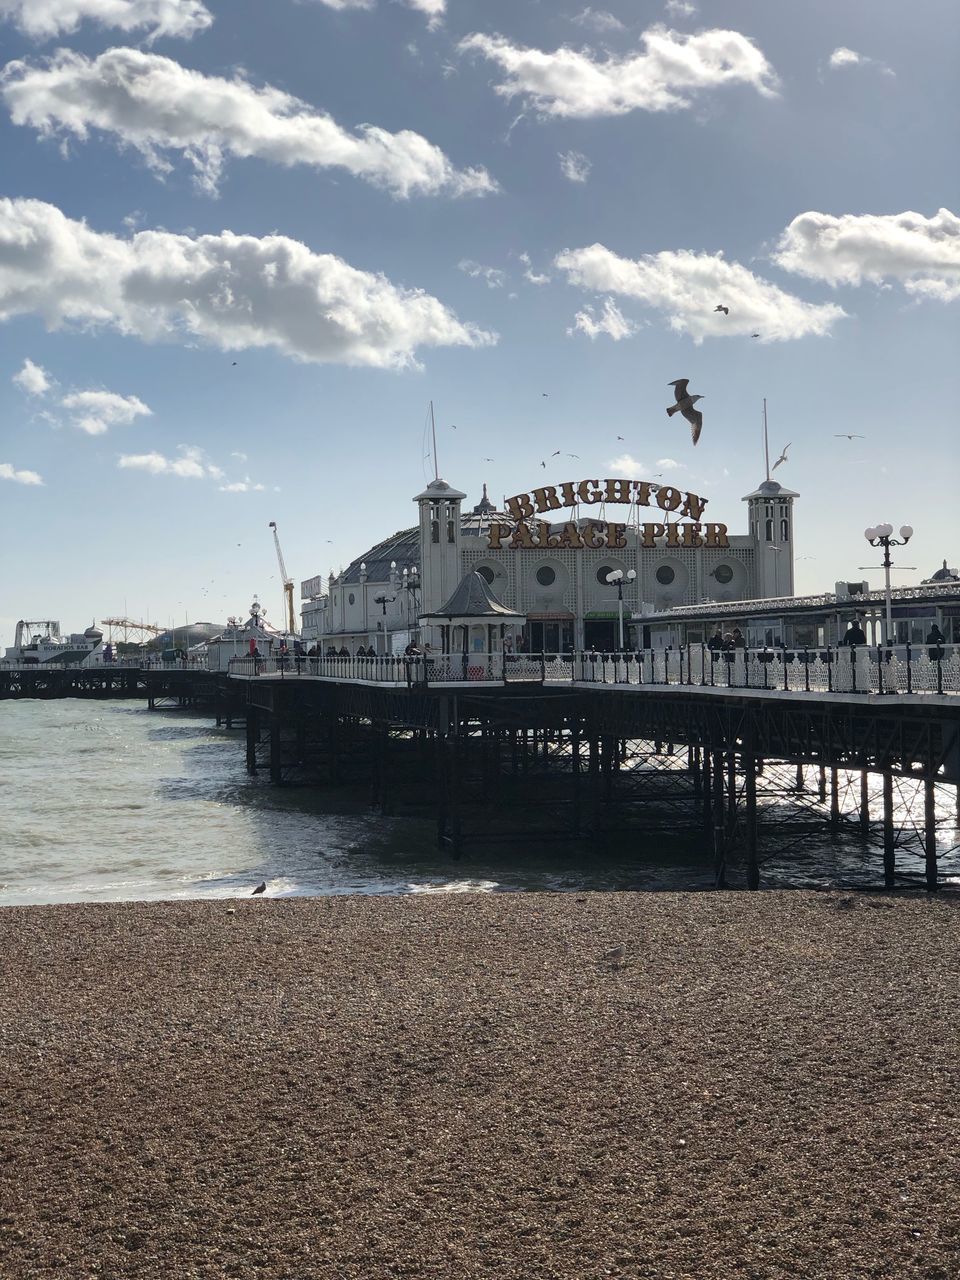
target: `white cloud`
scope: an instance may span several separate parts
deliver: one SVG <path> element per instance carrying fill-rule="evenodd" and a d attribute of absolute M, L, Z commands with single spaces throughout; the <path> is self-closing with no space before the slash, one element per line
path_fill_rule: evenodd
<path fill-rule="evenodd" d="M 117 464 L 120 469 L 142 470 L 154 475 L 172 475 L 182 478 L 202 479 L 206 477 L 215 478 L 222 476 L 222 470 L 206 462 L 203 451 L 195 446 L 180 446 L 180 456 L 173 458 L 169 458 L 157 452 L 135 455 L 121 455 Z"/>
<path fill-rule="evenodd" d="M 41 40 L 72 33 L 85 20 L 126 32 L 152 28 L 148 36 L 149 42 L 160 36 L 183 37 L 188 38 L 212 25 L 213 16 L 201 0 L 0 0 L 0 20 L 9 19 L 22 32 L 31 38 Z"/>
<path fill-rule="evenodd" d="M 52 329 L 70 322 L 88 328 L 106 326 L 151 342 L 159 339 L 200 340 L 227 351 L 267 347 L 299 360 L 387 368 L 415 367 L 418 347 L 491 345 L 497 337 L 459 319 L 432 295 L 392 284 L 385 276 L 356 269 L 334 255 L 315 253 L 299 242 L 283 236 L 247 237 L 229 231 L 198 237 L 146 230 L 127 238 L 95 232 L 44 201 L 0 198 L 0 319 L 38 313 Z"/>
<path fill-rule="evenodd" d="M 532 269 L 532 260 L 527 252 L 521 252 L 518 256 L 520 261 L 524 268 L 523 278 L 532 284 L 539 286 L 549 283 L 551 279 L 549 275 L 538 273 Z"/>
<path fill-rule="evenodd" d="M 878 284 L 891 280 L 899 281 L 909 293 L 949 302 L 960 297 L 960 218 L 942 207 L 932 219 L 912 211 L 888 215 L 831 215 L 811 211 L 794 218 L 782 235 L 774 259 L 782 268 L 835 286 L 840 284 L 859 285 L 865 281 Z"/>
<path fill-rule="evenodd" d="M 484 266 L 469 259 L 462 259 L 458 264 L 458 269 L 472 278 L 480 278 L 484 280 L 489 288 L 502 288 L 507 280 L 506 273 L 499 269 Z"/>
<path fill-rule="evenodd" d="M 407 7 L 423 14 L 429 18 L 428 26 L 433 28 L 440 24 L 446 11 L 446 0 L 403 0 Z M 318 0 L 318 2 L 335 11 L 356 10 L 369 10 L 375 7 L 376 0 Z"/>
<path fill-rule="evenodd" d="M 577 331 L 582 332 L 592 339 L 596 339 L 599 335 L 604 334 L 617 341 L 633 335 L 637 330 L 637 326 L 622 314 L 612 299 L 608 298 L 604 300 L 602 315 L 597 320 L 593 307 L 589 305 L 575 315 L 573 326 L 567 330 L 568 335 L 573 335 Z"/>
<path fill-rule="evenodd" d="M 631 454 L 625 453 L 609 461 L 607 465 L 611 475 L 634 479 L 641 479 L 646 478 L 646 468 L 643 463 L 633 458 Z"/>
<path fill-rule="evenodd" d="M 682 18 L 694 16 L 698 11 L 697 6 L 689 0 L 666 0 L 665 7 L 665 11 L 672 17 L 680 17 Z"/>
<path fill-rule="evenodd" d="M 567 273 L 570 283 L 598 293 L 619 294 L 668 313 L 670 328 L 691 334 L 698 344 L 704 337 L 747 336 L 758 331 L 764 343 L 827 334 L 845 312 L 834 304 L 809 304 L 757 276 L 738 263 L 727 262 L 721 256 L 689 251 L 666 251 L 633 260 L 620 257 L 599 243 L 585 248 L 564 251 L 555 258 L 555 265 Z M 729 314 L 716 313 L 713 308 L 721 303 L 729 308 Z"/>
<path fill-rule="evenodd" d="M 591 161 L 583 154 L 574 150 L 558 153 L 562 173 L 570 182 L 585 183 L 588 177 L 592 167 Z"/>
<path fill-rule="evenodd" d="M 9 480 L 22 485 L 43 485 L 43 480 L 39 474 L 30 470 L 17 470 L 9 463 L 0 463 L 0 479 Z"/>
<path fill-rule="evenodd" d="M 612 14 L 603 10 L 595 10 L 590 7 L 587 7 L 571 19 L 579 25 L 591 27 L 598 32 L 615 31 L 625 30 L 624 24 Z"/>
<path fill-rule="evenodd" d="M 258 483 L 254 484 L 247 480 L 243 481 L 235 482 L 219 486 L 220 492 L 234 492 L 236 493 L 258 491 L 264 491 L 265 485 Z"/>
<path fill-rule="evenodd" d="M 580 52 L 564 47 L 551 53 L 515 46 L 504 37 L 475 34 L 466 37 L 458 46 L 462 52 L 477 52 L 497 63 L 507 75 L 495 91 L 505 97 L 522 95 L 545 116 L 582 118 L 625 114 L 633 110 L 664 111 L 689 108 L 698 92 L 732 84 L 748 84 L 765 96 L 774 96 L 778 78 L 757 45 L 738 32 L 716 29 L 688 35 L 657 25 L 642 34 L 644 50 L 626 58 L 593 59 L 589 50 Z"/>
<path fill-rule="evenodd" d="M 151 416 L 152 410 L 136 396 L 125 396 L 104 390 L 90 390 L 66 395 L 61 402 L 62 406 L 73 414 L 75 426 L 91 435 L 105 434 L 113 425 L 127 425 L 140 416 Z"/>
<path fill-rule="evenodd" d="M 231 452 L 230 456 L 242 462 L 247 461 L 248 455 L 242 452 Z"/>
<path fill-rule="evenodd" d="M 829 65 L 831 69 L 840 69 L 852 66 L 874 66 L 883 74 L 895 78 L 895 72 L 888 66 L 882 62 L 842 46 L 835 49 L 830 56 Z"/>
<path fill-rule="evenodd" d="M 214 195 L 226 159 L 255 157 L 289 167 L 302 164 L 321 169 L 342 168 L 401 199 L 418 194 L 483 195 L 497 190 L 496 184 L 482 167 L 457 171 L 440 148 L 409 129 L 393 133 L 372 125 L 363 125 L 353 134 L 307 103 L 269 85 L 258 89 L 238 75 L 231 79 L 204 75 L 165 57 L 129 48 L 114 48 L 93 59 L 63 48 L 39 65 L 24 60 L 8 63 L 0 76 L 0 90 L 15 125 L 34 127 L 43 135 L 72 135 L 84 141 L 92 130 L 103 130 L 141 153 L 151 166 L 164 173 L 171 168 L 165 152 L 180 152 L 193 167 L 198 186 Z"/>
<path fill-rule="evenodd" d="M 685 464 L 671 458 L 667 457 L 656 460 L 656 465 L 663 470 L 686 469 Z"/>
<path fill-rule="evenodd" d="M 26 357 L 21 370 L 12 377 L 12 382 L 28 394 L 34 396 L 44 396 L 52 385 L 49 376 L 44 368 Z"/>

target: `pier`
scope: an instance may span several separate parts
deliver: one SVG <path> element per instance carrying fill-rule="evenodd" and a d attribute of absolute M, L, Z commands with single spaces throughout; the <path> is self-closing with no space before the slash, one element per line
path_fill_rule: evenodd
<path fill-rule="evenodd" d="M 877 849 L 877 883 L 889 889 L 908 882 L 938 889 L 942 833 L 956 824 L 960 807 L 960 694 L 955 653 L 937 662 L 924 651 L 907 662 L 893 655 L 804 655 L 737 654 L 735 661 L 714 663 L 704 652 L 660 652 L 629 655 L 532 656 L 513 661 L 498 655 L 440 655 L 436 658 L 239 659 L 227 673 L 148 672 L 147 687 L 152 706 L 210 704 L 222 725 L 244 725 L 246 768 L 265 772 L 275 785 L 364 786 L 375 809 L 391 814 L 431 816 L 439 845 L 455 859 L 470 845 L 525 838 L 551 842 L 589 838 L 600 849 L 612 838 L 645 842 L 684 831 L 700 835 L 711 853 L 713 884 L 729 886 L 732 866 L 750 889 L 761 887 L 764 860 L 826 833 L 835 840 L 852 828 Z"/>

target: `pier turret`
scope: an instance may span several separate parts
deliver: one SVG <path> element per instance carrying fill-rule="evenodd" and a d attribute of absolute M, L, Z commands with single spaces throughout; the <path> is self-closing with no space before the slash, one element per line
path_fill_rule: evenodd
<path fill-rule="evenodd" d="M 422 549 L 421 580 L 422 585 L 421 612 L 429 613 L 437 609 L 452 593 L 458 584 L 462 575 L 460 564 L 461 530 L 461 503 L 467 496 L 437 477 L 414 500 L 418 503 L 420 545 Z"/>
<path fill-rule="evenodd" d="M 794 567 L 793 502 L 800 494 L 785 488 L 772 479 L 767 479 L 753 492 L 742 499 L 748 503 L 750 528 L 757 560 L 755 567 L 756 594 L 760 599 L 794 595 Z"/>

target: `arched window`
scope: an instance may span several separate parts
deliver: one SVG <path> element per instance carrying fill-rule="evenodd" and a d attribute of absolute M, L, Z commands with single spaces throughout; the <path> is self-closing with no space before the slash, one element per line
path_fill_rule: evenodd
<path fill-rule="evenodd" d="M 771 542 L 773 541 L 773 518 L 767 518 L 765 522 L 765 535 L 766 541 Z"/>
<path fill-rule="evenodd" d="M 789 542 L 789 521 L 784 517 L 781 521 L 781 541 L 785 542 Z"/>
<path fill-rule="evenodd" d="M 448 519 L 447 524 L 447 539 L 448 543 L 455 543 L 455 523 L 453 519 Z"/>
<path fill-rule="evenodd" d="M 431 521 L 431 539 L 433 543 L 439 543 L 440 539 L 440 526 L 438 520 L 435 519 Z"/>

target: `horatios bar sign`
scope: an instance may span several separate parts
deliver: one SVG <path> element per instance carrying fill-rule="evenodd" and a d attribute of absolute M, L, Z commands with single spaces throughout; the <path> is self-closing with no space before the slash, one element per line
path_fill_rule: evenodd
<path fill-rule="evenodd" d="M 668 485 L 662 486 L 646 481 L 618 478 L 601 481 L 587 480 L 543 487 L 507 499 L 505 505 L 516 524 L 491 524 L 488 540 L 488 549 L 625 549 L 627 524 L 600 520 L 568 521 L 559 528 L 541 517 L 562 509 L 608 503 L 659 508 L 664 514 L 663 522 L 643 522 L 638 525 L 640 546 L 648 548 L 663 545 L 676 548 L 713 547 L 723 548 L 729 546 L 727 526 L 721 523 L 699 523 L 708 500 Z M 669 513 L 677 513 L 677 520 L 670 522 Z"/>

